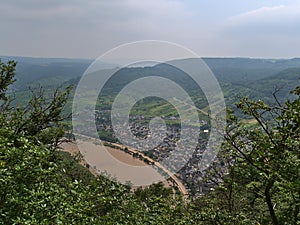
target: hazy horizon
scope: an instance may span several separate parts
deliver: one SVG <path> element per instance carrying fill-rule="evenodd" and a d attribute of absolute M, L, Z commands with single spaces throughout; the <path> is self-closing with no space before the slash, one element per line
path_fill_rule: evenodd
<path fill-rule="evenodd" d="M 186 47 L 192 50 L 202 57 L 220 58 L 224 57 L 277 58 L 292 58 L 299 57 L 300 47 L 300 0 L 288 0 L 284 1 L 274 0 L 248 0 L 244 1 L 226 0 L 199 1 L 195 0 L 155 0 L 151 1 L 141 0 L 128 0 L 102 1 L 92 0 L 88 1 L 48 0 L 43 1 L 33 0 L 19 1 L 15 0 L 9 1 L 0 0 L 0 28 L 3 32 L 0 37 L 0 54 L 10 56 L 49 58 L 67 58 L 94 59 L 111 49 L 125 43 L 146 40 L 160 40 L 173 42 Z"/>
<path fill-rule="evenodd" d="M 211 56 L 209 57 L 203 56 L 199 58 L 206 59 L 244 59 L 254 59 L 273 60 L 283 60 L 300 59 L 300 54 L 299 56 L 291 57 L 256 57 L 238 56 Z M 98 59 L 96 58 L 88 58 L 70 57 L 64 57 L 56 56 L 58 57 L 36 56 L 29 56 L 11 55 L 0 55 L 0 59 L 4 57 L 9 58 L 19 58 L 38 59 L 60 59 L 65 60 L 63 59 L 70 60 L 81 60 L 92 61 Z M 102 61 L 108 63 L 110 63 L 106 61 Z"/>

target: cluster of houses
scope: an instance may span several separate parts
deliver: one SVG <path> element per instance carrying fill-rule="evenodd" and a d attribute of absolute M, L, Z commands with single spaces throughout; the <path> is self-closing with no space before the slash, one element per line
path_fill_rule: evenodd
<path fill-rule="evenodd" d="M 168 126 L 165 134 L 163 138 L 159 135 L 155 133 L 151 133 L 149 129 L 149 120 L 142 116 L 133 115 L 129 119 L 129 125 L 133 134 L 140 139 L 145 140 L 140 142 L 132 143 L 130 144 L 137 150 L 142 151 L 144 155 L 148 156 L 158 162 L 162 162 L 172 154 L 172 162 L 168 166 L 170 171 L 174 171 L 176 168 L 176 163 L 185 160 L 184 166 L 175 174 L 181 181 L 192 195 L 197 196 L 207 193 L 215 187 L 217 182 L 211 181 L 208 179 L 203 179 L 206 175 L 198 169 L 203 153 L 206 149 L 209 133 L 209 128 L 207 121 L 201 119 L 200 127 L 205 127 L 205 129 L 201 129 L 197 145 L 192 154 L 193 155 L 187 156 L 184 151 L 173 151 L 178 147 L 180 138 L 180 127 L 176 125 Z M 98 111 L 96 115 L 96 126 L 100 135 L 101 131 L 105 135 L 109 134 L 111 139 L 105 141 L 116 140 L 110 120 L 107 116 L 107 112 Z M 148 135 L 152 135 L 152 139 L 162 140 L 157 145 L 153 147 L 153 143 L 146 142 Z M 125 129 L 120 124 L 116 129 L 124 130 L 124 136 L 127 135 Z M 88 127 L 81 126 L 83 130 L 88 134 Z M 176 120 L 176 117 L 172 118 L 165 117 L 164 120 Z M 226 173 L 225 168 L 220 167 L 221 173 Z M 106 136 L 102 137 L 99 135 L 101 139 L 103 138 L 107 138 Z"/>

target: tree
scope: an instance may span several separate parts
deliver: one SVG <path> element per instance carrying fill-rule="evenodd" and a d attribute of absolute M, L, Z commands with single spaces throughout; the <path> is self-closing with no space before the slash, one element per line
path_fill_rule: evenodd
<path fill-rule="evenodd" d="M 0 61 L 0 101 L 2 101 L 1 113 L 2 112 L 5 110 L 5 106 L 3 109 L 3 105 L 4 106 L 8 105 L 4 103 L 6 103 L 10 100 L 9 99 L 7 96 L 7 90 L 9 86 L 10 85 L 15 82 L 14 75 L 15 77 L 15 70 L 16 62 L 14 61 L 8 61 L 6 64 Z"/>
<path fill-rule="evenodd" d="M 65 88 L 67 89 L 56 88 L 52 96 L 46 98 L 45 91 L 41 88 L 37 91 L 32 90 L 32 96 L 27 105 L 16 107 L 12 105 L 14 99 L 13 94 L 7 94 L 8 87 L 15 82 L 14 75 L 15 77 L 15 70 L 16 62 L 12 61 L 8 61 L 6 65 L 0 61 L 0 110 L 5 119 L 4 121 L 9 121 L 9 125 L 13 129 L 15 134 L 24 134 L 28 136 L 34 137 L 36 141 L 46 144 L 51 144 L 55 149 L 59 141 L 64 135 L 66 120 L 69 116 L 64 114 L 63 111 L 68 100 L 69 95 L 72 89 L 72 85 Z"/>
<path fill-rule="evenodd" d="M 84 189 L 81 181 L 77 181 L 66 173 L 66 164 L 61 161 L 58 153 L 54 148 L 58 141 L 63 135 L 63 124 L 65 117 L 61 114 L 66 103 L 71 87 L 68 87 L 65 91 L 57 88 L 52 99 L 46 99 L 42 88 L 38 93 L 34 93 L 29 103 L 24 107 L 14 107 L 13 102 L 14 98 L 12 93 L 8 93 L 9 85 L 13 84 L 14 80 L 16 62 L 11 61 L 4 63 L 0 62 L 0 146 L 0 223 L 7 224 L 33 224 L 49 223 L 56 224 L 60 222 L 68 223 L 80 219 L 81 207 L 91 203 L 77 203 L 72 199 L 76 196 L 77 199 L 83 198 L 80 194 Z M 84 222 L 88 218 L 84 217 L 79 221 Z M 64 213 L 70 210 L 70 215 Z"/>
<path fill-rule="evenodd" d="M 243 222 L 265 224 L 298 224 L 300 220 L 300 215 L 299 211 L 300 203 L 300 183 L 299 179 L 300 175 L 300 115 L 300 86 L 291 92 L 294 94 L 294 100 L 289 100 L 282 104 L 277 100 L 276 93 L 274 93 L 275 105 L 271 106 L 262 101 L 252 101 L 246 98 L 242 99 L 236 106 L 248 117 L 248 120 L 240 119 L 231 113 L 228 117 L 228 125 L 225 137 L 226 141 L 220 154 L 228 169 L 228 175 L 224 176 L 224 181 L 211 195 L 204 198 L 209 208 L 214 208 L 211 213 L 216 215 L 214 221 L 224 221 L 224 223 L 234 224 L 234 218 L 240 217 L 239 223 Z M 250 125 L 247 121 L 251 121 Z"/>

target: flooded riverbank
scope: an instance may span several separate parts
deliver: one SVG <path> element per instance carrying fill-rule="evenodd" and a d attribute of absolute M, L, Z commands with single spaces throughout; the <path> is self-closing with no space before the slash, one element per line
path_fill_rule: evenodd
<path fill-rule="evenodd" d="M 77 140 L 76 143 L 64 143 L 60 146 L 65 150 L 73 154 L 80 151 L 89 167 L 91 167 L 97 174 L 106 173 L 112 177 L 116 178 L 116 180 L 122 183 L 130 182 L 135 186 L 146 186 L 156 182 L 163 181 L 165 180 L 152 166 L 147 164 L 141 160 L 130 155 L 121 150 L 101 145 L 97 142 L 93 142 L 92 140 Z"/>

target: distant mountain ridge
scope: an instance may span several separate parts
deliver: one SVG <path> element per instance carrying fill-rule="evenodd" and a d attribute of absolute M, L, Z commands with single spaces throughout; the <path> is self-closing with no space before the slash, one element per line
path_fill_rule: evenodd
<path fill-rule="evenodd" d="M 15 90 L 20 90 L 28 88 L 28 86 L 36 85 L 38 84 L 42 86 L 57 86 L 69 80 L 82 76 L 82 75 L 88 67 L 94 60 L 92 59 L 83 59 L 61 58 L 42 58 L 10 56 L 0 56 L 0 59 L 3 61 L 13 60 L 17 61 L 16 73 L 16 77 L 17 81 L 14 85 Z M 102 63 L 101 65 L 105 68 L 111 68 L 114 66 L 108 63 Z"/>
<path fill-rule="evenodd" d="M 208 65 L 218 80 L 223 90 L 225 97 L 230 104 L 237 98 L 231 96 L 250 96 L 256 98 L 270 98 L 275 88 L 281 88 L 283 93 L 279 95 L 284 98 L 288 95 L 287 91 L 292 89 L 299 84 L 300 70 L 300 58 L 286 59 L 268 59 L 246 58 L 203 58 L 204 62 Z M 16 76 L 17 81 L 14 86 L 15 91 L 27 89 L 30 86 L 39 84 L 45 87 L 53 87 L 58 85 L 71 83 L 76 85 L 85 71 L 93 61 L 92 59 L 74 59 L 52 58 L 11 57 L 3 56 L 0 60 L 5 61 L 12 59 L 18 61 Z M 185 88 L 194 89 L 195 85 L 186 75 L 175 68 L 171 68 L 168 64 L 159 64 L 152 67 L 142 67 L 124 68 L 115 74 L 116 78 L 111 78 L 116 82 L 109 90 L 119 90 L 121 86 L 133 80 L 143 76 L 147 76 L 160 73 L 166 78 L 179 82 Z M 108 63 L 103 63 L 103 69 L 115 67 Z M 194 59 L 184 59 L 188 61 Z"/>
<path fill-rule="evenodd" d="M 266 78 L 270 76 L 274 75 L 285 69 L 300 67 L 300 58 L 286 59 L 267 59 L 245 58 L 203 58 L 203 59 L 214 73 L 220 81 L 227 81 L 235 83 L 242 83 L 246 81 L 259 79 Z"/>

